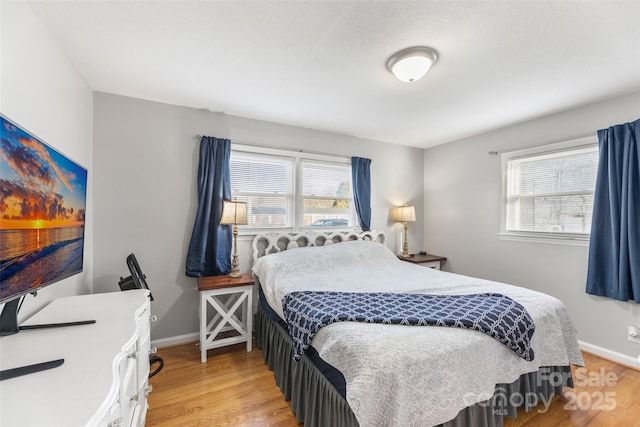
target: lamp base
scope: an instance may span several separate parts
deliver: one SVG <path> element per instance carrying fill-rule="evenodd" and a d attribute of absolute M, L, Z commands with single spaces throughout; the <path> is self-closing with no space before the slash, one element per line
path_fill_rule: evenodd
<path fill-rule="evenodd" d="M 405 221 L 403 227 L 404 225 L 404 235 L 403 250 L 402 257 L 405 258 L 409 258 L 410 256 L 408 249 L 408 223 L 409 222 Z"/>
<path fill-rule="evenodd" d="M 231 271 L 229 277 L 233 278 L 237 278 L 241 276 L 239 269 L 239 258 L 237 254 L 237 227 L 234 223 L 233 234 L 233 253 L 231 267 Z"/>

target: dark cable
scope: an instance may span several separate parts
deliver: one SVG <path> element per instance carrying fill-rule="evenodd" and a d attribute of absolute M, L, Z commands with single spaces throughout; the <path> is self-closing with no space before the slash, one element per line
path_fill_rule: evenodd
<path fill-rule="evenodd" d="M 149 374 L 148 378 L 151 378 L 161 371 L 164 365 L 164 362 L 162 358 L 156 355 L 152 355 L 154 356 L 150 356 L 150 366 L 154 364 L 155 363 L 159 363 L 159 366 L 153 371 Z"/>

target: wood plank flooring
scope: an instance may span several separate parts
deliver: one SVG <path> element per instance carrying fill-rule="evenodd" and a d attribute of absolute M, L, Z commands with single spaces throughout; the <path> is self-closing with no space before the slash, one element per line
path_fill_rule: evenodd
<path fill-rule="evenodd" d="M 288 402 L 275 384 L 273 373 L 264 363 L 261 350 L 256 348 L 248 354 L 243 344 L 208 351 L 207 363 L 200 364 L 199 347 L 194 343 L 160 349 L 158 353 L 165 361 L 164 369 L 150 380 L 153 390 L 149 397 L 149 408 L 146 426 L 233 426 L 254 427 L 273 426 L 282 427 L 299 426 Z M 566 388 L 564 395 L 555 397 L 545 413 L 541 404 L 529 413 L 520 412 L 517 419 L 505 418 L 505 427 L 527 426 L 532 427 L 579 426 L 602 427 L 640 427 L 640 372 L 584 352 L 586 369 L 574 373 L 575 389 Z"/>

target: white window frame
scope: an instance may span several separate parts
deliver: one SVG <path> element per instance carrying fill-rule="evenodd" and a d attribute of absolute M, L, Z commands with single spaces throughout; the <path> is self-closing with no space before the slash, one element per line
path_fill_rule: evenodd
<path fill-rule="evenodd" d="M 302 166 L 302 162 L 306 160 L 315 163 L 326 163 L 330 165 L 345 165 L 351 168 L 351 157 L 325 155 L 257 146 L 231 142 L 231 152 L 248 153 L 258 156 L 262 155 L 275 156 L 283 158 L 290 158 L 293 163 L 293 200 L 290 209 L 293 224 L 289 227 L 277 228 L 257 228 L 246 225 L 238 225 L 239 236 L 246 236 L 247 239 L 261 233 L 276 232 L 292 232 L 297 233 L 303 231 L 356 231 L 361 229 L 356 225 L 341 227 L 319 227 L 303 226 L 304 211 Z M 349 210 L 349 224 L 358 224 L 353 195 L 353 183 L 351 183 Z"/>
<path fill-rule="evenodd" d="M 524 149 L 514 151 L 506 152 L 501 155 L 502 187 L 500 213 L 500 230 L 498 234 L 499 238 L 503 240 L 570 245 L 579 246 L 588 246 L 589 243 L 590 233 L 569 233 L 534 231 L 521 231 L 507 230 L 508 213 L 509 205 L 509 176 L 508 165 L 510 160 L 514 160 L 522 158 L 534 157 L 566 151 L 577 150 L 583 148 L 593 148 L 598 149 L 598 140 L 596 135 Z"/>

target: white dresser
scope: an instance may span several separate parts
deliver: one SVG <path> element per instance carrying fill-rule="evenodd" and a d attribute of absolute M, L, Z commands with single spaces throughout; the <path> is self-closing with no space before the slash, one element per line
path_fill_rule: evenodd
<path fill-rule="evenodd" d="M 0 426 L 95 426 L 114 427 L 144 426 L 146 417 L 147 406 L 150 341 L 150 304 L 147 289 L 69 297 L 55 300 L 31 318 L 25 324 L 57 323 L 84 320 L 96 320 L 95 324 L 48 329 L 26 330 L 14 335 L 0 338 L 0 369 L 7 369 L 61 358 L 65 360 L 63 365 L 49 370 L 6 380 L 0 382 Z"/>

